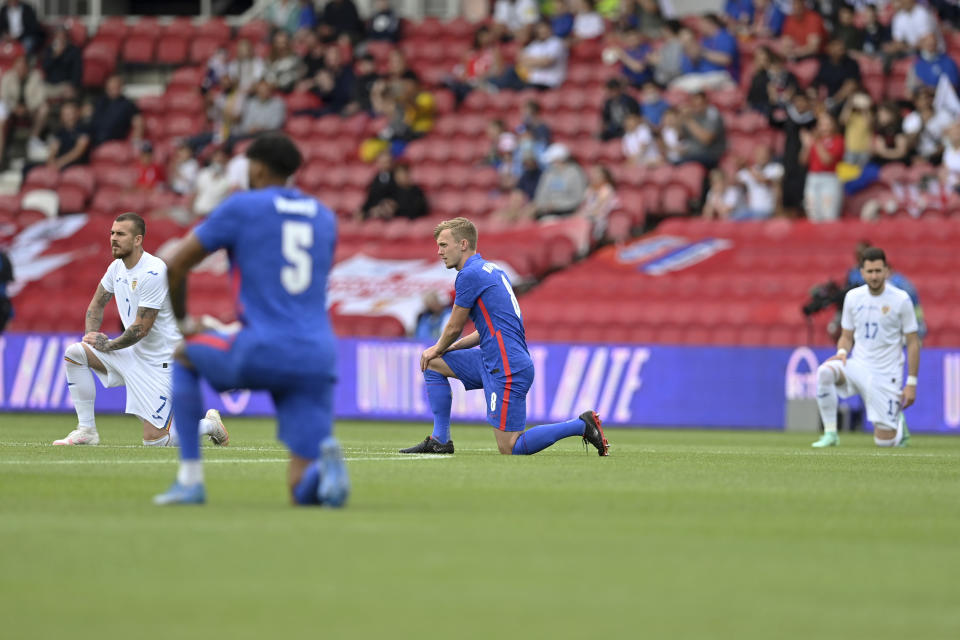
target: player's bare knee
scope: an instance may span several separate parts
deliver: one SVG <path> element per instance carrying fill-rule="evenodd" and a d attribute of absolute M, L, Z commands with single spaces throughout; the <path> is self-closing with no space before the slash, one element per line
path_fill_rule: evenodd
<path fill-rule="evenodd" d="M 427 367 L 428 370 L 433 371 L 449 378 L 455 378 L 456 374 L 452 370 L 447 363 L 442 360 L 442 358 L 435 358 L 430 361 Z"/>

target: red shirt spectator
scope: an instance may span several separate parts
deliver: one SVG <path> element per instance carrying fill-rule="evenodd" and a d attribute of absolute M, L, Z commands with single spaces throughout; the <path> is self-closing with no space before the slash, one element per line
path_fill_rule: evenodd
<path fill-rule="evenodd" d="M 834 173 L 838 164 L 842 158 L 844 153 L 844 139 L 842 134 L 836 133 L 824 138 L 819 138 L 815 141 L 814 146 L 810 153 L 809 162 L 809 172 L 814 173 Z M 826 161 L 816 149 L 818 143 L 827 153 L 829 157 Z"/>
<path fill-rule="evenodd" d="M 151 190 L 160 185 L 165 181 L 165 171 L 162 165 L 158 164 L 154 158 L 152 146 L 149 142 L 144 142 L 141 148 L 141 152 L 136 166 L 138 171 L 137 179 L 135 184 L 136 188 L 144 190 Z"/>
<path fill-rule="evenodd" d="M 804 0 L 794 0 L 792 14 L 788 16 L 784 22 L 781 36 L 784 42 L 784 55 L 794 59 L 820 54 L 826 38 L 826 30 L 822 19 L 818 13 L 808 10 Z"/>

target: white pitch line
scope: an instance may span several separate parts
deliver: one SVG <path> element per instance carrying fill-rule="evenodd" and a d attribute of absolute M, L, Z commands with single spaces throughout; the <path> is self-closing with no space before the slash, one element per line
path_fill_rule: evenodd
<path fill-rule="evenodd" d="M 88 459 L 66 460 L 0 460 L 0 466 L 7 465 L 63 465 L 74 464 L 81 465 L 90 464 L 105 465 L 128 464 L 146 464 L 165 465 L 177 462 L 176 458 L 159 460 L 92 460 Z M 417 455 L 406 455 L 402 457 L 346 457 L 345 460 L 349 462 L 368 461 L 394 461 L 450 459 L 450 456 Z M 253 459 L 210 459 L 204 460 L 204 464 L 236 464 L 259 463 L 284 463 L 289 462 L 289 458 L 255 458 Z"/>

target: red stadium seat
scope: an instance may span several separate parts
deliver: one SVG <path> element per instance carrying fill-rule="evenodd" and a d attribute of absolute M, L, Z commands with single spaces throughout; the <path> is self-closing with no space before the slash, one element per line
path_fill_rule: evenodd
<path fill-rule="evenodd" d="M 194 64 L 206 64 L 209 59 L 225 44 L 225 41 L 219 39 L 208 37 L 196 37 L 190 42 L 189 53 L 189 61 Z"/>
<path fill-rule="evenodd" d="M 62 172 L 60 179 L 60 186 L 70 185 L 81 189 L 86 196 L 92 195 L 96 187 L 96 182 L 93 170 L 89 167 L 85 166 L 74 166 L 68 168 Z"/>
<path fill-rule="evenodd" d="M 170 90 L 165 94 L 166 106 L 169 113 L 175 113 L 192 114 L 197 115 L 203 112 L 204 108 L 204 101 L 198 90 L 194 89 L 184 89 Z"/>
<path fill-rule="evenodd" d="M 56 169 L 42 165 L 33 168 L 26 176 L 23 186 L 24 189 L 56 189 L 60 181 L 60 172 Z"/>
<path fill-rule="evenodd" d="M 164 38 L 173 37 L 186 40 L 193 37 L 195 28 L 192 19 L 187 17 L 175 17 L 173 20 L 162 28 L 162 35 Z"/>
<path fill-rule="evenodd" d="M 68 185 L 61 185 L 57 191 L 60 203 L 59 210 L 61 214 L 68 213 L 76 213 L 85 211 L 88 194 L 81 188 L 75 185 Z"/>
<path fill-rule="evenodd" d="M 129 28 L 124 18 L 117 16 L 110 16 L 105 18 L 99 25 L 96 33 L 96 37 L 109 37 L 118 40 L 123 40 L 127 35 Z"/>
<path fill-rule="evenodd" d="M 167 84 L 168 90 L 175 88 L 182 89 L 188 88 L 195 89 L 200 86 L 205 76 L 205 69 L 201 66 L 195 67 L 181 67 L 174 70 Z"/>
<path fill-rule="evenodd" d="M 186 137 L 197 134 L 202 129 L 202 122 L 198 122 L 196 118 L 192 116 L 180 113 L 175 113 L 165 119 L 166 135 L 170 137 Z"/>
<path fill-rule="evenodd" d="M 153 61 L 155 50 L 155 42 L 154 40 L 136 36 L 128 39 L 123 46 L 121 55 L 123 60 L 128 63 L 147 64 Z"/>
<path fill-rule="evenodd" d="M 223 17 L 213 17 L 205 20 L 196 26 L 194 33 L 195 37 L 202 38 L 209 38 L 225 44 L 231 38 L 231 29 Z"/>
<path fill-rule="evenodd" d="M 97 146 L 91 154 L 91 161 L 93 164 L 104 163 L 110 163 L 120 165 L 126 164 L 134 160 L 134 153 L 130 144 L 125 141 L 110 141 Z"/>
<path fill-rule="evenodd" d="M 156 62 L 161 64 L 172 65 L 181 65 L 187 60 L 188 50 L 188 40 L 184 37 L 172 35 L 168 35 L 161 38 L 158 43 L 156 54 Z"/>
<path fill-rule="evenodd" d="M 251 20 L 237 29 L 236 40 L 245 38 L 253 42 L 262 42 L 266 40 L 271 30 L 269 23 L 265 20 Z"/>

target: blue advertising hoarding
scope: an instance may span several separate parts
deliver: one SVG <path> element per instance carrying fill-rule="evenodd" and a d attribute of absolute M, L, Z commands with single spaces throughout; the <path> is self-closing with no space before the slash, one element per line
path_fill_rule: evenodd
<path fill-rule="evenodd" d="M 529 346 L 537 372 L 527 401 L 529 424 L 569 419 L 587 408 L 596 408 L 606 424 L 630 426 L 726 427 L 756 429 L 783 429 L 787 400 L 797 398 L 814 398 L 816 365 L 831 354 L 830 350 L 803 348 L 573 344 L 540 343 Z M 431 420 L 419 367 L 419 356 L 425 345 L 410 341 L 345 339 L 339 342 L 339 389 L 336 398 L 336 415 L 342 419 Z M 72 406 L 66 386 L 62 354 L 67 345 L 80 339 L 78 335 L 8 334 L 0 337 L 0 411 L 72 412 Z M 960 348 L 922 351 L 917 404 L 907 412 L 912 431 L 960 433 Z M 266 394 L 238 391 L 219 394 L 207 389 L 206 405 L 232 415 L 273 415 L 273 406 Z M 454 381 L 453 419 L 481 423 L 486 415 L 481 391 L 467 392 Z M 126 392 L 121 388 L 103 389 L 98 385 L 97 412 L 122 413 Z"/>

